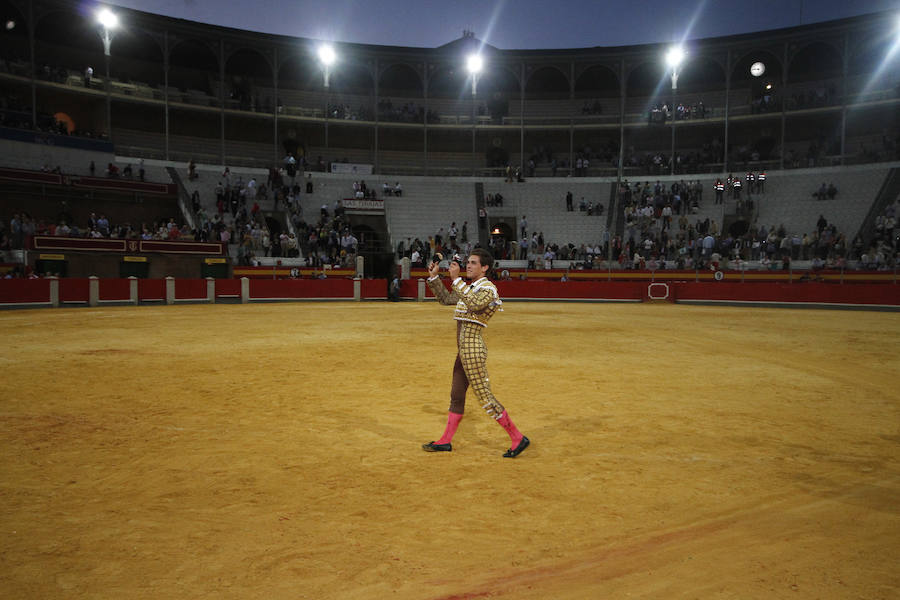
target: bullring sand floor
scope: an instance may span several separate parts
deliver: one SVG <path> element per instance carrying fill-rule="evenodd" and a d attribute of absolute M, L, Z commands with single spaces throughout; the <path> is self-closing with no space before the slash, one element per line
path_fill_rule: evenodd
<path fill-rule="evenodd" d="M 486 330 L 491 380 L 496 395 L 534 444 L 516 460 L 501 458 L 509 439 L 471 397 L 451 453 L 425 454 L 419 444 L 437 438 L 444 426 L 455 345 L 451 309 L 431 303 L 296 303 L 24 310 L 0 313 L 0 587 L 3 598 L 540 599 L 593 598 L 900 598 L 900 360 L 900 313 L 508 302 Z"/>

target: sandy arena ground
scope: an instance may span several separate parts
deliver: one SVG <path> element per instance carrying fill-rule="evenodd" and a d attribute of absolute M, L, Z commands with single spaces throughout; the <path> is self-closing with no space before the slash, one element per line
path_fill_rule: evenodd
<path fill-rule="evenodd" d="M 0 587 L 2 598 L 404 599 L 733 598 L 897 599 L 900 595 L 900 314 L 896 313 L 509 302 L 486 331 L 493 391 L 534 444 L 516 460 L 502 459 L 509 437 L 470 400 L 451 454 L 424 454 L 419 444 L 439 437 L 445 422 L 455 344 L 451 308 L 429 303 L 309 303 L 4 311 L 0 315 Z"/>

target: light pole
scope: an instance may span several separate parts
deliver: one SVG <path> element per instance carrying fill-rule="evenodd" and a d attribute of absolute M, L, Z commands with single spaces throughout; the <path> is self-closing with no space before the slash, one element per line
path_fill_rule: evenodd
<path fill-rule="evenodd" d="M 326 44 L 319 47 L 318 54 L 319 59 L 323 66 L 325 101 L 325 144 L 326 150 L 329 146 L 328 133 L 329 106 L 328 97 L 330 82 L 330 68 L 336 59 L 336 55 L 332 46 Z"/>
<path fill-rule="evenodd" d="M 467 62 L 467 69 L 470 73 L 472 84 L 472 165 L 473 175 L 477 174 L 476 173 L 476 104 L 477 84 L 478 78 L 483 66 L 483 61 L 481 56 L 477 54 L 473 54 L 468 57 Z"/>
<path fill-rule="evenodd" d="M 106 102 L 106 119 L 108 139 L 112 143 L 111 110 L 111 96 L 110 63 L 111 31 L 117 27 L 118 23 L 118 17 L 108 9 L 104 8 L 99 11 L 97 15 L 97 20 L 101 25 L 103 29 L 102 39 L 103 43 L 105 59 L 105 72 Z"/>
<path fill-rule="evenodd" d="M 671 112 L 672 116 L 671 129 L 671 152 L 670 156 L 671 168 L 670 174 L 675 175 L 675 122 L 677 113 L 676 108 L 677 81 L 679 72 L 678 71 L 679 66 L 683 59 L 685 54 L 683 49 L 679 46 L 675 46 L 668 51 L 666 55 L 666 63 L 671 68 L 672 100 Z"/>

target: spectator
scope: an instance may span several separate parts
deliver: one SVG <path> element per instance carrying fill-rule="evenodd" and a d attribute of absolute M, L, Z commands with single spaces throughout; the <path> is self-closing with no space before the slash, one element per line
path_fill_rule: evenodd
<path fill-rule="evenodd" d="M 828 193 L 828 189 L 825 183 L 823 182 L 818 190 L 813 193 L 812 195 L 819 200 L 825 200 Z"/>

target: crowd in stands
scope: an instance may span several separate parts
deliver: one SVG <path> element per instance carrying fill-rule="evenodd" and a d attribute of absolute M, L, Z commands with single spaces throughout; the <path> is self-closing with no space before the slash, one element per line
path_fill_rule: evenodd
<path fill-rule="evenodd" d="M 2 239 L 0 249 L 5 250 L 22 249 L 29 236 L 36 235 L 44 235 L 65 237 L 158 240 L 168 240 L 172 241 L 185 240 L 194 241 L 197 233 L 184 223 L 178 223 L 174 217 L 151 223 L 134 224 L 129 222 L 111 223 L 105 214 L 92 212 L 86 222 L 79 223 L 68 213 L 61 214 L 58 219 L 36 217 L 25 211 L 13 213 L 8 222 L 8 229 L 2 227 Z"/>
<path fill-rule="evenodd" d="M 691 151 L 675 152 L 675 173 L 700 172 L 708 170 L 710 165 L 717 162 L 721 162 L 721 144 L 716 140 L 705 142 L 699 151 Z M 668 174 L 671 170 L 671 163 L 672 157 L 667 153 L 662 151 L 650 152 L 641 152 L 630 146 L 625 153 L 624 166 L 641 172 L 647 175 L 653 175 Z M 618 161 L 617 156 L 610 161 L 614 167 Z"/>
<path fill-rule="evenodd" d="M 787 110 L 800 110 L 828 106 L 836 104 L 840 102 L 840 98 L 833 83 L 827 85 L 823 84 L 813 89 L 793 93 L 787 100 Z"/>
<path fill-rule="evenodd" d="M 375 199 L 378 197 L 375 186 L 369 187 L 364 180 L 353 181 L 352 188 L 352 197 L 355 199 Z M 392 185 L 385 181 L 382 185 L 382 189 L 381 193 L 382 197 L 401 197 L 403 193 L 403 188 L 401 182 L 397 181 Z"/>
<path fill-rule="evenodd" d="M 292 219 L 307 266 L 320 267 L 327 265 L 338 267 L 353 267 L 362 242 L 352 233 L 349 221 L 340 200 L 336 200 L 330 212 L 327 205 L 321 206 L 317 220 L 309 222 L 304 220 L 298 203 L 293 214 Z"/>
<path fill-rule="evenodd" d="M 243 266 L 257 264 L 260 257 L 299 257 L 302 253 L 307 266 L 320 267 L 327 265 L 338 267 L 353 267 L 361 243 L 350 230 L 350 222 L 339 199 L 331 210 L 323 205 L 316 221 L 308 223 L 304 218 L 300 198 L 303 191 L 302 178 L 289 177 L 284 167 L 273 167 L 265 184 L 259 183 L 252 177 L 245 182 L 240 174 L 235 177 L 227 167 L 215 188 L 216 208 L 213 215 L 208 215 L 200 202 L 199 192 L 193 193 L 191 205 L 198 222 L 197 239 L 201 241 L 211 240 L 237 246 L 237 262 Z M 276 210 L 281 207 L 288 212 L 293 230 L 272 232 L 259 204 L 270 200 Z M 311 176 L 307 176 L 305 188 L 307 194 L 313 191 Z M 229 213 L 231 217 L 229 224 L 226 217 Z"/>
<path fill-rule="evenodd" d="M 526 164 L 526 174 L 530 177 L 534 176 L 536 165 L 549 167 L 551 176 L 556 177 L 560 171 L 568 171 L 572 177 L 586 177 L 600 175 L 599 169 L 616 169 L 619 161 L 619 149 L 617 140 L 609 139 L 604 141 L 600 147 L 595 149 L 588 145 L 575 149 L 571 165 L 566 158 L 559 158 L 543 146 L 534 149 Z M 699 149 L 678 151 L 675 155 L 675 172 L 680 173 L 709 171 L 710 165 L 722 162 L 722 143 L 717 137 L 708 142 L 704 142 Z M 671 170 L 671 155 L 666 151 L 641 151 L 630 145 L 624 153 L 624 168 L 648 175 L 657 175 L 668 174 Z M 751 161 L 751 151 L 747 150 L 746 156 L 740 155 L 740 162 Z M 760 156 L 756 155 L 752 160 L 759 160 Z M 514 182 L 518 179 L 506 177 Z"/>
<path fill-rule="evenodd" d="M 584 213 L 588 216 L 603 216 L 605 209 L 605 205 L 599 201 L 595 202 L 586 200 L 582 195 L 578 203 L 578 211 Z M 571 192 L 568 192 L 566 196 L 566 208 L 568 212 L 574 212 L 574 207 L 573 198 Z"/>
<path fill-rule="evenodd" d="M 811 194 L 818 200 L 833 200 L 836 196 L 838 192 L 837 188 L 835 187 L 833 183 L 828 183 L 827 187 L 824 181 L 819 188 Z"/>
<path fill-rule="evenodd" d="M 680 120 L 699 119 L 706 118 L 707 114 L 707 109 L 701 99 L 695 103 L 691 104 L 686 104 L 680 101 L 677 105 L 670 101 L 655 104 L 648 112 L 648 123 L 657 123 L 674 120 Z"/>
<path fill-rule="evenodd" d="M 25 103 L 15 94 L 0 94 L 0 126 L 35 131 L 57 135 L 73 136 L 96 139 L 106 139 L 105 135 L 89 130 L 76 128 L 70 131 L 67 124 L 58 120 L 52 115 L 38 111 L 36 123 L 32 121 L 33 116 L 31 106 Z"/>
<path fill-rule="evenodd" d="M 856 260 L 858 268 L 886 268 L 894 264 L 891 248 L 882 248 L 881 258 L 876 264 L 865 260 L 866 249 L 859 238 L 850 244 L 845 235 L 821 215 L 809 232 L 789 232 L 782 226 L 751 228 L 736 226 L 728 231 L 722 231 L 714 220 L 708 218 L 691 222 L 688 217 L 702 203 L 702 184 L 698 182 L 674 182 L 671 186 L 639 184 L 630 190 L 624 184 L 619 191 L 625 213 L 625 232 L 622 241 L 614 245 L 613 253 L 624 268 L 644 268 L 651 259 L 656 268 L 665 268 L 665 261 L 674 262 L 675 268 L 718 268 L 730 264 L 731 268 L 742 268 L 747 261 L 758 261 L 761 268 L 788 268 L 793 260 L 811 261 L 812 268 L 843 268 L 849 260 Z M 763 189 L 757 183 L 748 188 L 757 193 Z M 892 231 L 883 238 L 892 238 Z M 890 223 L 886 215 L 882 222 Z"/>
<path fill-rule="evenodd" d="M 400 106 L 395 107 L 390 99 L 380 99 L 377 106 L 378 116 L 379 120 L 384 121 L 414 123 L 421 123 L 426 120 L 429 123 L 439 123 L 439 115 L 434 111 L 428 108 L 428 110 L 412 101 L 407 102 Z"/>
<path fill-rule="evenodd" d="M 581 115 L 601 115 L 603 111 L 602 105 L 599 100 L 595 100 L 591 101 L 586 100 L 583 105 L 581 111 Z"/>
<path fill-rule="evenodd" d="M 196 237 L 197 241 L 213 241 L 237 246 L 238 264 L 245 266 L 250 264 L 257 254 L 290 256 L 279 252 L 280 246 L 274 244 L 268 227 L 261 213 L 259 202 L 268 198 L 270 191 L 266 184 L 258 184 L 255 178 L 251 177 L 246 183 L 241 176 L 234 176 L 227 166 L 214 189 L 216 201 L 214 214 L 209 215 L 203 207 L 198 192 L 192 193 L 191 206 L 197 224 Z M 231 223 L 226 223 L 225 214 L 231 214 Z"/>
<path fill-rule="evenodd" d="M 442 227 L 432 236 L 423 236 L 424 241 L 417 237 L 413 239 L 409 237 L 404 241 L 402 240 L 398 243 L 396 253 L 398 259 L 409 258 L 411 266 L 419 268 L 428 265 L 436 253 L 440 253 L 449 260 L 456 256 L 462 257 L 463 265 L 466 258 L 473 248 L 480 246 L 476 242 L 474 246 L 468 239 L 468 222 L 464 221 L 460 227 L 456 222 L 452 222 L 446 232 Z"/>
<path fill-rule="evenodd" d="M 333 104 L 329 103 L 328 112 L 328 117 L 332 119 L 345 120 L 354 120 L 369 121 L 373 120 L 371 111 L 366 107 L 361 105 L 354 110 L 349 104 Z"/>
<path fill-rule="evenodd" d="M 873 239 L 867 248 L 860 239 L 854 240 L 854 252 L 858 255 L 861 268 L 874 269 L 881 269 L 888 268 L 892 265 L 897 267 L 900 256 L 900 233 L 897 228 L 897 216 L 900 211 L 900 196 L 894 202 L 886 207 L 875 219 Z"/>
<path fill-rule="evenodd" d="M 625 180 L 618 192 L 625 217 L 624 235 L 611 238 L 606 231 L 596 244 L 557 243 L 545 239 L 541 231 L 523 232 L 517 241 L 493 235 L 489 247 L 497 259 L 527 260 L 530 268 L 552 268 L 554 261 L 565 260 L 574 269 L 713 269 L 789 269 L 794 261 L 806 261 L 813 271 L 825 268 L 889 269 L 897 266 L 896 204 L 890 206 L 877 218 L 875 240 L 867 247 L 859 237 L 850 243 L 844 233 L 822 215 L 807 232 L 790 232 L 783 226 L 736 227 L 724 232 L 713 218 L 691 219 L 703 201 L 703 184 L 699 181 L 675 182 L 669 186 L 647 182 L 632 185 Z M 422 242 L 417 238 L 400 244 L 398 255 L 411 256 L 416 266 L 423 266 L 434 251 L 461 249 L 456 243 L 446 244 L 442 230 Z M 757 183 L 747 187 L 757 193 L 763 189 Z M 567 197 L 567 210 L 573 210 L 572 198 Z M 520 225 L 524 230 L 527 226 L 524 216 Z"/>

